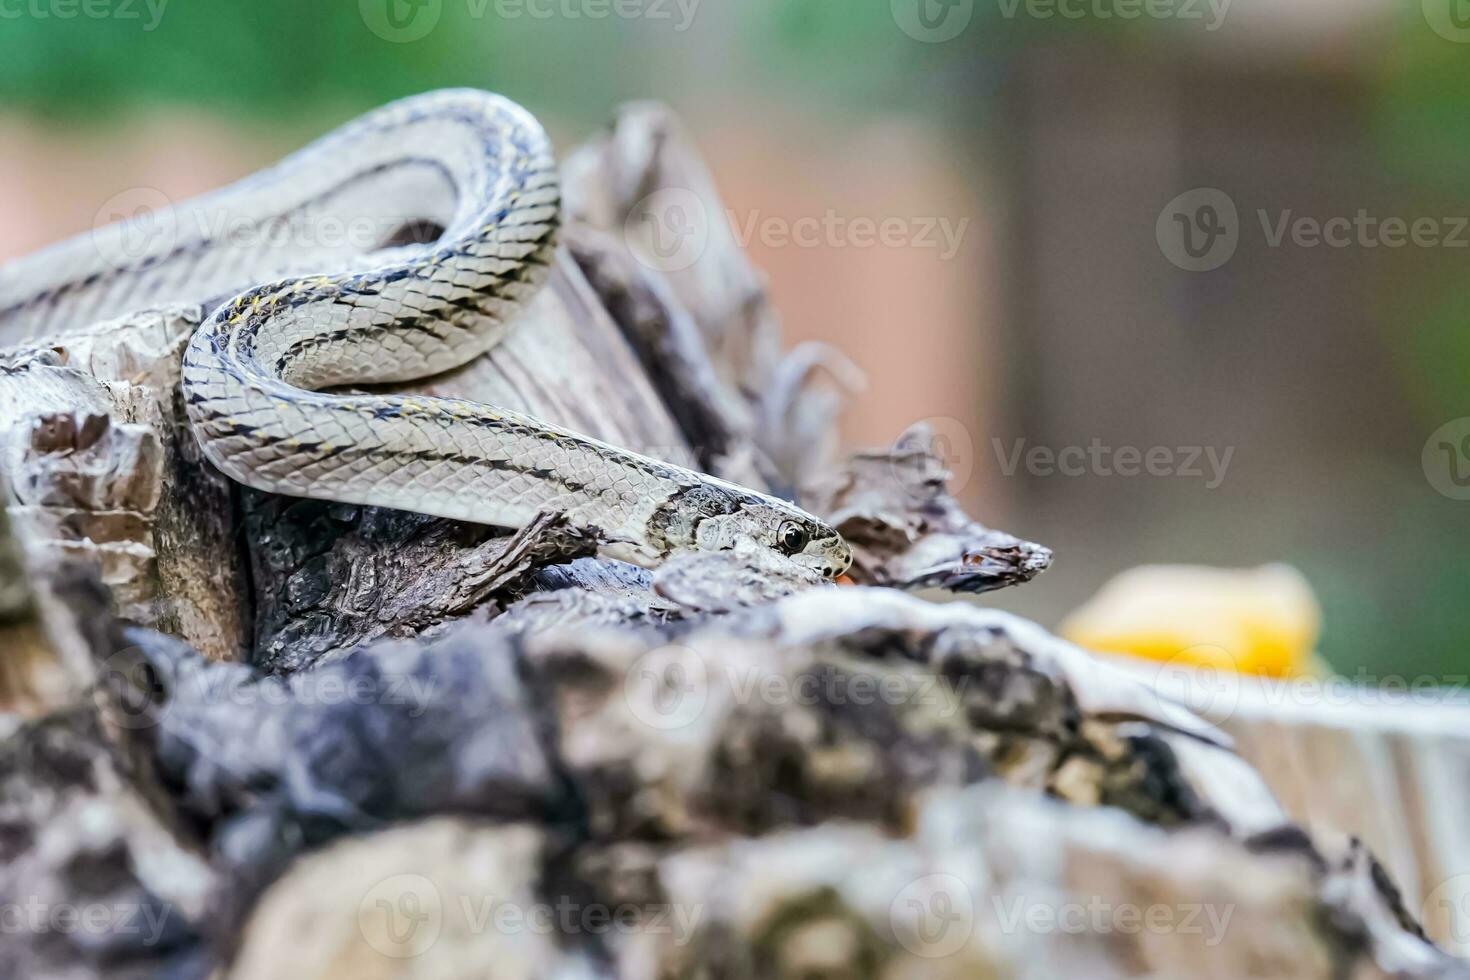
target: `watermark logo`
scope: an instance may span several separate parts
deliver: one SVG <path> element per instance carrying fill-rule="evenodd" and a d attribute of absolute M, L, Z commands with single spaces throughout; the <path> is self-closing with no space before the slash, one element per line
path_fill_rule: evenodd
<path fill-rule="evenodd" d="M 975 906 L 972 894 L 964 882 L 953 874 L 934 873 L 915 879 L 901 890 L 890 905 L 890 925 L 897 940 L 912 954 L 925 958 L 941 958 L 953 955 L 965 946 L 973 932 L 975 924 Z"/>
<path fill-rule="evenodd" d="M 667 273 L 682 271 L 691 267 L 702 257 L 710 242 L 710 218 L 703 200 L 691 190 L 680 188 L 665 188 L 645 197 L 631 210 L 625 222 L 624 235 L 629 248 L 647 265 L 656 271 Z"/>
<path fill-rule="evenodd" d="M 634 715 L 648 727 L 662 731 L 682 729 L 694 723 L 704 711 L 709 696 L 710 682 L 708 671 L 701 657 L 692 648 L 676 645 L 670 645 L 653 649 L 639 657 L 624 676 L 624 693 L 627 704 Z"/>
<path fill-rule="evenodd" d="M 1165 205 L 1156 221 L 1156 240 L 1163 255 L 1176 266 L 1187 271 L 1209 271 L 1224 265 L 1233 255 L 1239 242 L 1240 230 L 1238 214 L 1234 201 L 1224 192 L 1215 188 L 1204 187 L 1191 190 L 1177 196 Z"/>
<path fill-rule="evenodd" d="M 1470 43 L 1470 0 L 1423 0 L 1422 7 L 1424 17 L 1433 31 L 1443 38 L 1456 43 Z"/>
<path fill-rule="evenodd" d="M 924 419 L 907 429 L 889 449 L 894 458 L 891 464 L 894 479 L 912 499 L 927 499 L 932 493 L 932 488 L 927 481 L 938 476 L 940 467 L 949 474 L 946 485 L 950 494 L 956 496 L 964 492 L 974 476 L 976 454 L 973 435 L 969 427 L 959 419 L 945 416 L 933 416 Z M 916 469 L 905 462 L 906 450 L 921 449 L 934 458 L 938 467 Z"/>
<path fill-rule="evenodd" d="M 891 12 L 897 26 L 911 38 L 924 43 L 942 43 L 955 39 L 967 29 L 973 18 L 975 10 L 975 0 L 891 0 Z"/>
<path fill-rule="evenodd" d="M 1233 654 L 1223 647 L 1211 644 L 1199 644 L 1181 650 L 1159 666 L 1152 689 L 1163 691 L 1201 716 L 1218 723 L 1226 721 L 1234 715 L 1240 700 L 1240 685 L 1237 679 L 1238 663 Z"/>
<path fill-rule="evenodd" d="M 1470 949 L 1470 874 L 1461 874 L 1452 877 L 1441 883 L 1428 894 L 1421 906 L 1420 921 L 1425 923 L 1431 935 L 1451 942 L 1461 950 Z"/>
<path fill-rule="evenodd" d="M 359 904 L 357 925 L 369 946 L 382 955 L 397 959 L 414 958 L 427 952 L 438 939 L 443 927 L 443 905 L 440 893 L 432 881 L 418 874 L 400 874 L 379 882 L 365 894 Z"/>
<path fill-rule="evenodd" d="M 128 189 L 110 197 L 95 213 L 91 237 L 100 259 L 114 266 L 125 266 L 147 255 L 165 253 L 173 247 L 178 237 L 178 219 L 170 198 L 157 188 L 142 187 Z"/>
<path fill-rule="evenodd" d="M 1448 940 L 1460 949 L 1470 949 L 1470 874 L 1459 874 L 1439 884 L 1426 896 L 1419 910 L 1419 921 L 1425 924 L 1433 936 Z"/>
<path fill-rule="evenodd" d="M 111 709 L 109 720 L 120 727 L 133 730 L 150 729 L 161 722 L 171 707 L 172 701 L 168 679 L 141 651 L 131 648 L 114 653 L 98 666 L 96 683 L 98 688 L 106 692 Z"/>
<path fill-rule="evenodd" d="M 1443 496 L 1460 501 L 1470 500 L 1470 417 L 1463 417 L 1448 422 L 1433 433 L 1423 447 L 1421 458 L 1422 468 L 1431 486 Z"/>
<path fill-rule="evenodd" d="M 406 43 L 420 40 L 428 35 L 438 23 L 442 13 L 442 0 L 359 0 L 360 16 L 369 30 L 384 40 L 395 43 Z"/>

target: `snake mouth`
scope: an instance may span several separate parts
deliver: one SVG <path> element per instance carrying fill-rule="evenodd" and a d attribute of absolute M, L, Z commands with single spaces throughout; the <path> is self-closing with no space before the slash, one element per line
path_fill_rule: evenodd
<path fill-rule="evenodd" d="M 854 558 L 850 549 L 844 541 L 837 561 L 830 561 L 824 565 L 823 573 L 829 580 L 840 581 L 846 579 L 850 582 L 849 573 L 854 563 Z"/>

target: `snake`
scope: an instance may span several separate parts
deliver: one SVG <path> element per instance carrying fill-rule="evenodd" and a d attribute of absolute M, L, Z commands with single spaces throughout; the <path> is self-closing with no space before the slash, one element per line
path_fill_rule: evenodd
<path fill-rule="evenodd" d="M 592 536 L 604 556 L 652 568 L 677 556 L 755 547 L 804 573 L 836 578 L 849 567 L 852 552 L 835 529 L 789 501 L 600 441 L 563 427 L 493 405 L 453 398 L 371 393 L 363 389 L 433 377 L 479 358 L 504 338 L 550 276 L 560 222 L 560 180 L 550 140 L 534 115 L 502 95 L 457 88 L 414 96 L 378 108 L 236 184 L 176 205 L 143 192 L 117 201 L 121 219 L 0 267 L 0 339 L 12 342 L 174 303 L 200 304 L 208 311 L 183 352 L 180 389 L 189 427 L 208 462 L 231 480 L 267 493 L 386 508 L 515 530 L 552 511 Z"/>

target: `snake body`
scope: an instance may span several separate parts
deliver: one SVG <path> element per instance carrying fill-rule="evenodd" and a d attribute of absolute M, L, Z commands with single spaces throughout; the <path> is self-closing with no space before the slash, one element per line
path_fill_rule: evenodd
<path fill-rule="evenodd" d="M 189 420 L 207 459 L 234 481 L 269 492 L 399 509 L 505 527 L 522 527 L 542 511 L 557 510 L 598 537 L 609 556 L 651 566 L 680 553 L 757 546 L 831 578 L 850 563 L 846 543 L 822 522 L 786 501 L 606 444 L 524 415 L 465 400 L 344 393 L 335 389 L 424 378 L 466 363 L 495 345 L 547 278 L 559 221 L 559 182 L 549 141 L 532 115 L 502 97 L 470 89 L 411 97 L 370 113 L 281 162 L 228 188 L 148 215 L 154 237 L 140 246 L 137 220 L 116 223 L 0 268 L 0 340 L 15 341 L 165 302 L 208 302 L 213 308 L 184 354 L 181 386 Z M 431 242 L 402 232 L 432 227 Z M 357 229 L 361 234 L 326 235 L 326 228 Z"/>

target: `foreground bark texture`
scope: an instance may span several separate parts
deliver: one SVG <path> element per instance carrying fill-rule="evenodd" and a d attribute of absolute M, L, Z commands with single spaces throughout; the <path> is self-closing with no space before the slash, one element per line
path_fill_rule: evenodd
<path fill-rule="evenodd" d="M 780 351 L 775 313 L 732 239 L 703 166 L 664 109 L 636 105 L 565 163 L 571 221 L 551 285 L 509 340 L 483 359 L 416 389 L 489 401 L 799 500 L 837 525 L 855 546 L 854 586 L 791 591 L 745 554 L 677 560 L 651 573 L 602 559 L 554 513 L 515 533 L 380 510 L 273 497 L 233 487 L 202 464 L 177 406 L 178 357 L 201 309 L 150 311 L 0 354 L 0 399 L 9 521 L 0 528 L 0 699 L 0 900 L 27 928 L 0 930 L 0 976 L 343 977 L 1428 977 L 1470 975 L 1428 939 L 1382 866 L 1353 839 L 1301 831 L 1215 725 L 1030 623 L 967 604 L 938 605 L 907 593 L 924 588 L 971 593 L 1026 583 L 1052 560 L 1048 549 L 976 523 L 956 506 L 922 429 L 886 449 L 838 458 L 832 421 L 853 372 L 837 351 Z M 659 233 L 673 207 L 695 242 L 672 260 Z"/>

